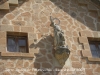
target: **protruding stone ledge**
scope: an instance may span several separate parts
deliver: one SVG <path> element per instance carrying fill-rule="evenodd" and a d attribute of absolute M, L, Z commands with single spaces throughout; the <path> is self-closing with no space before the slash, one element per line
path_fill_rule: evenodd
<path fill-rule="evenodd" d="M 100 58 L 88 57 L 88 59 L 89 61 L 100 62 Z"/>
<path fill-rule="evenodd" d="M 26 53 L 14 52 L 1 52 L 1 57 L 20 57 L 33 58 L 34 57 L 34 53 Z"/>
<path fill-rule="evenodd" d="M 6 10 L 9 10 L 9 2 L 7 1 L 2 4 L 0 4 L 0 10 L 4 10 L 2 9 Z"/>

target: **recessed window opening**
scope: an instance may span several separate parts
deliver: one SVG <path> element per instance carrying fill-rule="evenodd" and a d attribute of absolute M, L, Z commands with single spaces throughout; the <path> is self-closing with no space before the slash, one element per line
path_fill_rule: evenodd
<path fill-rule="evenodd" d="M 17 52 L 28 53 L 28 42 L 27 39 L 28 41 L 27 33 L 15 32 L 7 32 L 7 51 L 10 52 Z"/>
<path fill-rule="evenodd" d="M 100 58 L 100 38 L 88 38 L 89 43 L 91 51 L 93 57 Z"/>

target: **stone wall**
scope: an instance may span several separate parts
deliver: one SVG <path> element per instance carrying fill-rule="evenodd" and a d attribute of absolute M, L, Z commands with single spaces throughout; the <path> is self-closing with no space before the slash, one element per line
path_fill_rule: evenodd
<path fill-rule="evenodd" d="M 6 33 L 7 31 L 18 32 L 24 32 L 28 33 L 28 37 L 29 51 L 30 53 L 34 53 L 34 58 L 16 57 L 8 57 L 0 56 L 0 75 L 74 75 L 72 74 L 79 75 L 100 75 L 100 62 L 95 62 L 97 61 L 91 62 L 87 59 L 88 55 L 86 51 L 90 52 L 89 51 L 89 48 L 87 40 L 87 37 L 100 37 L 100 31 L 99 33 L 100 27 L 100 18 L 98 15 L 98 13 L 99 9 L 95 7 L 87 0 L 85 3 L 79 2 L 79 0 L 26 0 L 28 1 L 24 1 L 24 3 L 19 2 L 19 6 L 11 6 L 11 7 L 8 13 L 8 11 L 0 10 L 0 52 L 7 52 L 7 48 Z M 50 15 L 57 18 L 61 21 L 61 27 L 64 32 L 64 34 L 66 41 L 66 46 L 67 44 L 71 52 L 70 56 L 68 60 L 66 60 L 65 65 L 61 66 L 57 65 L 56 59 L 54 58 L 53 47 L 53 30 L 51 26 L 50 28 Z M 63 69 L 70 69 L 68 68 L 80 69 L 78 68 L 82 69 L 82 71 L 72 72 L 74 71 L 61 71 Z M 46 71 L 36 71 L 35 69 L 41 70 L 46 69 Z M 47 68 L 48 68 L 55 71 L 48 71 Z M 26 69 L 28 71 L 21 71 L 22 68 L 22 70 Z M 60 70 L 60 71 L 56 71 L 56 68 Z M 83 71 L 83 69 L 85 69 L 84 73 Z M 86 55 L 85 56 L 85 57 L 82 56 Z M 70 66 L 69 64 L 70 62 Z"/>

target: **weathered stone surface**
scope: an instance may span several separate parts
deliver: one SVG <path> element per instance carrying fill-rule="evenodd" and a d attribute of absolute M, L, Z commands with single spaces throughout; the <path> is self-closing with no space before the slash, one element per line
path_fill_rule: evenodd
<path fill-rule="evenodd" d="M 24 68 L 28 68 L 29 66 L 29 62 L 24 62 Z"/>
<path fill-rule="evenodd" d="M 6 17 L 9 21 L 10 20 L 14 19 L 15 16 L 12 14 L 7 14 Z"/>
<path fill-rule="evenodd" d="M 14 68 L 14 62 L 8 62 L 5 64 L 6 68 L 11 69 L 9 68 Z"/>
<path fill-rule="evenodd" d="M 34 62 L 33 67 L 39 69 L 40 69 L 41 65 L 40 67 L 40 63 Z"/>
<path fill-rule="evenodd" d="M 19 60 L 18 60 L 16 64 L 16 68 L 22 68 L 23 66 L 23 60 L 21 59 Z"/>
<path fill-rule="evenodd" d="M 93 11 L 97 11 L 97 9 L 93 4 L 89 4 L 88 7 L 89 10 Z"/>
<path fill-rule="evenodd" d="M 42 3 L 42 0 L 35 0 L 37 4 L 38 3 Z"/>
<path fill-rule="evenodd" d="M 28 36 L 28 38 L 31 38 L 29 40 L 37 39 L 35 38 L 37 37 L 36 34 L 32 33 L 29 33 Z"/>
<path fill-rule="evenodd" d="M 1 4 L 2 0 L 0 3 L 1 3 L 0 5 L 0 9 L 4 9 L 9 10 L 9 2 L 7 1 L 3 1 L 5 3 L 2 3 Z"/>
<path fill-rule="evenodd" d="M 6 38 L 6 32 L 2 31 L 0 31 L 0 40 L 2 38 Z"/>
<path fill-rule="evenodd" d="M 51 64 L 49 63 L 42 63 L 42 67 L 45 68 L 52 68 Z"/>
<path fill-rule="evenodd" d="M 84 44 L 84 49 L 86 50 L 90 50 L 90 48 L 89 44 Z"/>
<path fill-rule="evenodd" d="M 2 24 L 7 24 L 7 25 L 11 23 L 8 21 L 9 20 L 5 18 L 2 20 Z"/>
<path fill-rule="evenodd" d="M 13 26 L 9 25 L 0 25 L 0 31 L 13 31 Z"/>
<path fill-rule="evenodd" d="M 6 45 L 3 45 L 1 42 L 0 48 L 0 52 L 6 52 Z"/>
<path fill-rule="evenodd" d="M 82 68 L 82 63 L 78 62 L 72 62 L 72 67 L 75 68 Z"/>
<path fill-rule="evenodd" d="M 42 48 L 46 47 L 45 46 L 45 44 L 41 42 L 40 41 L 37 45 L 37 47 Z"/>
<path fill-rule="evenodd" d="M 86 16 L 85 16 L 86 25 L 90 28 L 94 30 L 95 30 L 94 20 L 90 17 Z"/>
<path fill-rule="evenodd" d="M 100 31 L 100 23 L 97 23 L 97 30 Z"/>
<path fill-rule="evenodd" d="M 83 50 L 82 53 L 83 57 L 88 57 L 92 56 L 91 51 L 89 50 Z"/>
<path fill-rule="evenodd" d="M 31 16 L 30 12 L 25 12 L 21 14 L 23 17 L 30 17 Z"/>
<path fill-rule="evenodd" d="M 40 54 L 41 53 L 44 55 L 47 53 L 46 50 L 40 50 Z"/>
<path fill-rule="evenodd" d="M 1 38 L 0 41 L 0 45 L 2 45 L 6 46 L 6 38 Z"/>
<path fill-rule="evenodd" d="M 78 56 L 71 56 L 71 60 L 74 61 L 79 61 L 79 60 Z"/>
<path fill-rule="evenodd" d="M 14 31 L 19 32 L 20 32 L 20 26 L 14 26 Z"/>
<path fill-rule="evenodd" d="M 90 64 L 84 64 L 84 68 L 90 68 Z"/>
<path fill-rule="evenodd" d="M 80 37 L 79 40 L 80 43 L 88 43 L 88 39 L 85 37 Z"/>
<path fill-rule="evenodd" d="M 85 69 L 86 74 L 89 75 L 93 75 L 93 69 Z"/>
<path fill-rule="evenodd" d="M 34 32 L 34 28 L 32 27 L 21 27 L 21 31 L 24 32 Z"/>
<path fill-rule="evenodd" d="M 96 72 L 100 73 L 100 67 L 98 67 L 95 69 L 95 73 Z"/>
<path fill-rule="evenodd" d="M 12 24 L 15 25 L 20 26 L 24 26 L 25 24 L 25 22 L 23 21 L 12 21 Z"/>
<path fill-rule="evenodd" d="M 47 54 L 48 59 L 53 59 L 52 55 L 51 54 Z"/>
<path fill-rule="evenodd" d="M 3 75 L 12 75 L 8 72 L 4 72 Z"/>
<path fill-rule="evenodd" d="M 47 61 L 47 58 L 46 57 L 42 57 L 35 60 L 38 62 L 43 62 Z"/>
<path fill-rule="evenodd" d="M 95 37 L 99 37 L 98 32 L 94 31 L 96 32 L 93 32 L 93 36 Z"/>

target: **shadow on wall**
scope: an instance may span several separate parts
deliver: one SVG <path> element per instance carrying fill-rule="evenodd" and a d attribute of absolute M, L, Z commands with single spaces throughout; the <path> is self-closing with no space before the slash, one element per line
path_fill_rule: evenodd
<path fill-rule="evenodd" d="M 88 9 L 88 5 L 90 5 L 85 3 L 81 4 L 77 1 L 79 0 L 50 0 L 51 2 L 55 4 L 55 5 L 66 13 L 68 14 L 73 18 L 81 23 L 82 23 L 82 25 L 86 26 L 90 29 L 94 31 L 100 31 L 100 26 L 98 25 L 100 25 L 99 21 L 100 23 L 100 18 L 98 16 L 97 10 L 95 10 L 93 11 Z M 90 0 L 85 1 L 88 3 L 89 1 Z M 53 9 L 56 11 L 57 9 L 58 8 Z M 67 17 L 66 17 L 66 19 L 71 19 Z M 68 20 L 69 22 L 71 21 L 69 20 Z M 90 7 L 92 7 L 91 5 Z"/>
<path fill-rule="evenodd" d="M 53 44 L 53 37 L 51 35 L 47 35 L 49 36 L 46 36 L 42 39 L 36 44 L 32 44 L 31 43 L 30 48 L 39 48 L 39 52 L 37 53 L 35 53 L 35 58 L 36 56 L 34 63 L 33 62 L 34 66 L 34 67 L 37 71 L 38 69 L 37 75 L 52 75 L 50 74 L 54 75 L 58 75 L 60 71 L 60 68 L 61 70 L 63 66 L 56 66 L 57 64 L 55 66 L 54 59 L 55 61 L 54 57 L 53 53 L 54 55 Z M 58 68 L 59 71 L 57 71 Z"/>

